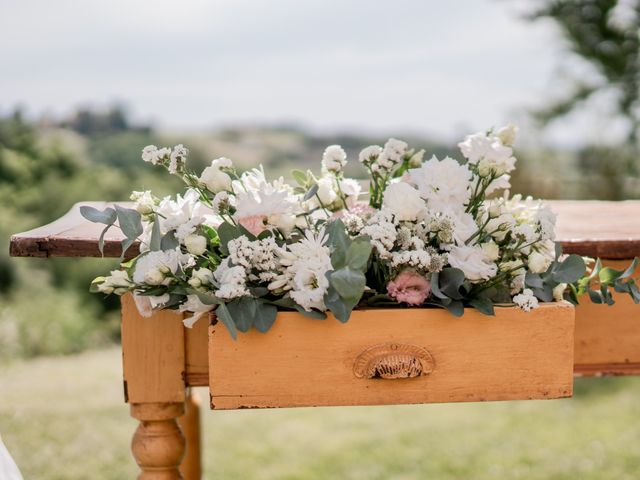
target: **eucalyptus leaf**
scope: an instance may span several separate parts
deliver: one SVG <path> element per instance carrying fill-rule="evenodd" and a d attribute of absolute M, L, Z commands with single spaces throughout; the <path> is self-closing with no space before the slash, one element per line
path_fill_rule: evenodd
<path fill-rule="evenodd" d="M 305 194 L 303 198 L 303 201 L 307 201 L 316 195 L 319 189 L 319 185 L 316 183 L 314 183 Z"/>
<path fill-rule="evenodd" d="M 346 229 L 343 223 L 339 218 L 327 224 L 326 231 L 328 238 L 328 243 L 332 250 L 331 257 L 333 269 L 340 269 L 346 265 L 347 252 L 351 245 L 351 240 L 346 233 Z"/>
<path fill-rule="evenodd" d="M 455 316 L 457 317 L 461 317 L 464 313 L 464 306 L 462 302 L 458 300 L 454 300 L 447 304 L 443 304 L 444 308 L 446 309 Z"/>
<path fill-rule="evenodd" d="M 552 273 L 553 280 L 559 283 L 572 283 L 578 280 L 584 276 L 586 271 L 586 267 L 583 258 L 580 256 L 575 254 L 571 254 L 560 263 L 556 265 L 556 267 Z"/>
<path fill-rule="evenodd" d="M 468 303 L 472 306 L 485 315 L 494 316 L 495 314 L 493 303 L 490 299 L 481 297 L 473 299 Z"/>
<path fill-rule="evenodd" d="M 109 224 L 105 226 L 105 227 L 102 231 L 99 237 L 98 244 L 98 249 L 102 256 L 104 256 L 104 238 L 107 232 L 112 226 L 114 224 Z"/>
<path fill-rule="evenodd" d="M 352 269 L 348 267 L 344 267 L 330 273 L 329 277 L 329 281 L 341 297 L 346 298 L 361 298 L 363 292 L 366 284 L 366 279 L 363 273 Z"/>
<path fill-rule="evenodd" d="M 120 228 L 127 238 L 135 241 L 143 232 L 140 213 L 135 210 L 126 208 L 116 205 L 115 207 Z"/>
<path fill-rule="evenodd" d="M 527 271 L 525 277 L 525 284 L 527 287 L 534 288 L 543 288 L 544 283 L 543 280 L 539 274 L 535 274 L 531 272 Z"/>
<path fill-rule="evenodd" d="M 113 225 L 117 219 L 117 215 L 116 210 L 110 207 L 106 208 L 102 211 L 90 206 L 81 206 L 80 211 L 81 215 L 86 219 L 94 223 L 101 223 L 107 225 Z"/>
<path fill-rule="evenodd" d="M 277 315 L 277 307 L 271 304 L 263 302 L 258 302 L 256 306 L 256 311 L 254 321 L 254 327 L 262 333 L 266 333 L 271 327 L 274 323 L 276 319 Z"/>
<path fill-rule="evenodd" d="M 449 267 L 442 270 L 439 275 L 439 285 L 440 291 L 450 298 L 456 300 L 461 300 L 464 296 L 460 293 L 460 289 L 464 283 L 465 279 L 464 272 L 456 268 Z"/>
<path fill-rule="evenodd" d="M 370 238 L 366 236 L 361 236 L 353 240 L 346 253 L 345 263 L 347 264 L 350 269 L 363 271 L 366 269 L 372 249 Z"/>
<path fill-rule="evenodd" d="M 120 258 L 120 259 L 124 259 L 126 253 L 131 246 L 135 243 L 135 239 L 126 238 L 121 241 L 122 252 Z"/>
<path fill-rule="evenodd" d="M 241 236 L 242 232 L 236 227 L 232 225 L 225 221 L 218 226 L 217 233 L 220 240 L 220 248 L 221 252 L 225 255 L 229 255 L 228 247 L 228 243 L 233 240 Z"/>
<path fill-rule="evenodd" d="M 237 329 L 234 320 L 229 311 L 225 303 L 221 303 L 216 309 L 215 311 L 217 318 L 219 318 L 228 330 L 233 340 L 237 340 Z"/>
<path fill-rule="evenodd" d="M 156 214 L 153 222 L 151 235 L 150 239 L 149 248 L 152 251 L 161 251 L 161 241 L 162 241 L 160 229 L 160 224 L 158 216 Z"/>
<path fill-rule="evenodd" d="M 254 324 L 256 316 L 258 300 L 251 297 L 246 296 L 238 298 L 227 304 L 227 307 L 233 319 L 238 330 L 243 333 L 248 331 Z"/>
<path fill-rule="evenodd" d="M 162 251 L 174 250 L 180 245 L 175 235 L 175 231 L 172 230 L 163 236 L 160 243 L 160 247 Z"/>

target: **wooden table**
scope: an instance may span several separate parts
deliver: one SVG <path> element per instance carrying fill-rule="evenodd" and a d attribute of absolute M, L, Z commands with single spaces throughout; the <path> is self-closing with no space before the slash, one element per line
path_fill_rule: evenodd
<path fill-rule="evenodd" d="M 189 388 L 209 385 L 207 322 L 199 321 L 192 330 L 184 328 L 179 314 L 169 311 L 156 312 L 150 319 L 140 316 L 130 295 L 122 298 L 122 338 L 124 395 L 133 416 L 141 422 L 132 440 L 132 452 L 142 472 L 139 479 L 171 479 L 176 478 L 197 479 L 201 477 L 199 407 Z M 565 252 L 601 257 L 608 266 L 620 267 L 635 256 L 640 256 L 640 201 L 615 202 L 558 201 L 550 203 L 558 215 L 558 239 L 564 246 Z M 609 307 L 585 303 L 576 310 L 574 371 L 576 375 L 640 374 L 640 319 L 630 300 L 616 294 L 617 306 Z M 11 256 L 46 257 L 99 257 L 98 242 L 101 226 L 87 222 L 80 216 L 78 203 L 69 213 L 53 223 L 12 237 L 10 247 Z M 104 252 L 107 257 L 119 257 L 121 236 L 115 228 L 106 236 Z M 110 205 L 102 202 L 83 202 L 99 209 Z M 137 248 L 131 248 L 131 255 L 135 255 Z"/>

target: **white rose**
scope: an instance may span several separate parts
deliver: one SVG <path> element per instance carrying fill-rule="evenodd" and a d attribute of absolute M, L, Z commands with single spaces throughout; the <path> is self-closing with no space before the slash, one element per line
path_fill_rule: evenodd
<path fill-rule="evenodd" d="M 529 256 L 527 261 L 529 269 L 532 273 L 543 273 L 547 270 L 551 263 L 552 259 L 534 250 Z"/>
<path fill-rule="evenodd" d="M 207 240 L 204 236 L 195 234 L 191 234 L 186 237 L 184 243 L 186 248 L 188 252 L 194 255 L 202 255 L 206 251 L 207 247 Z"/>
<path fill-rule="evenodd" d="M 383 199 L 383 203 L 384 207 L 393 213 L 399 221 L 415 221 L 422 217 L 426 209 L 425 203 L 417 190 L 408 184 L 403 182 L 397 182 L 389 185 L 384 192 Z"/>
<path fill-rule="evenodd" d="M 340 172 L 347 162 L 347 157 L 346 153 L 341 146 L 337 145 L 331 145 L 326 148 L 323 154 L 322 163 L 325 169 L 330 172 Z"/>
<path fill-rule="evenodd" d="M 144 273 L 144 282 L 150 285 L 158 285 L 162 284 L 165 279 L 164 274 L 157 268 L 152 268 Z"/>

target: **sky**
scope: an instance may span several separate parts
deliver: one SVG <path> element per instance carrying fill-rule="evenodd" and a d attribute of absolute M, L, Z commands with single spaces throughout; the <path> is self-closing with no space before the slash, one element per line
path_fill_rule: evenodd
<path fill-rule="evenodd" d="M 106 106 L 116 101 L 127 105 L 136 119 L 150 121 L 162 129 L 199 130 L 229 125 L 298 123 L 314 131 L 420 132 L 445 139 L 457 138 L 462 134 L 522 118 L 524 109 L 542 104 L 558 90 L 559 68 L 569 65 L 559 34 L 551 23 L 523 21 L 514 1 L 506 0 L 453 0 L 448 2 L 401 0 L 391 2 L 312 0 L 231 1 L 95 0 L 0 0 L 0 110 L 23 105 L 31 115 L 63 115 L 82 105 Z M 585 138 L 604 134 L 598 120 L 575 118 L 560 122 L 543 137 L 551 143 L 578 144 Z"/>

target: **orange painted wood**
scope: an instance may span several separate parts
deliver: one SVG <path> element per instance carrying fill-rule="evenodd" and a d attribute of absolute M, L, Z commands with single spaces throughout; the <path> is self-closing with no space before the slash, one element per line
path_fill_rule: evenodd
<path fill-rule="evenodd" d="M 549 201 L 550 205 L 558 215 L 557 238 L 564 245 L 567 252 L 613 259 L 633 258 L 640 255 L 640 201 L 607 202 L 603 201 Z M 103 226 L 87 222 L 79 213 L 79 205 L 89 205 L 102 209 L 112 204 L 101 202 L 82 202 L 75 205 L 70 212 L 58 220 L 46 226 L 12 236 L 10 243 L 11 256 L 24 256 L 99 257 L 98 239 Z M 123 237 L 118 229 L 112 229 L 105 241 L 105 257 L 120 257 L 120 242 Z M 136 255 L 136 245 L 129 250 L 128 256 Z M 118 204 L 130 207 L 131 202 L 118 202 Z"/>
<path fill-rule="evenodd" d="M 131 294 L 122 297 L 122 336 L 123 370 L 126 402 L 132 403 L 185 402 L 185 392 L 184 372 L 185 368 L 184 331 L 181 314 L 169 310 L 157 312 L 147 318 L 140 316 Z"/>
<path fill-rule="evenodd" d="M 594 304 L 585 299 L 576 309 L 575 360 L 575 371 L 580 374 L 587 375 L 614 374 L 640 374 L 640 305 L 635 305 L 628 295 L 614 293 L 615 305 L 610 307 L 603 305 Z M 605 265 L 618 269 L 625 269 L 629 261 L 606 261 Z"/>
<path fill-rule="evenodd" d="M 353 312 L 351 320 L 344 326 L 331 317 L 325 321 L 309 319 L 297 313 L 280 313 L 275 324 L 266 335 L 253 330 L 233 341 L 223 325 L 217 322 L 210 327 L 209 347 L 211 407 L 215 409 L 344 405 L 368 405 L 555 398 L 572 396 L 574 309 L 570 304 L 563 302 L 558 304 L 546 304 L 528 314 L 514 308 L 499 308 L 495 317 L 488 317 L 470 309 L 462 318 L 455 318 L 446 311 L 434 309 L 361 310 Z M 433 371 L 428 375 L 394 380 L 356 378 L 353 365 L 360 354 L 371 347 L 389 342 L 416 346 L 427 350 L 432 358 Z"/>
<path fill-rule="evenodd" d="M 186 451 L 180 467 L 180 472 L 185 480 L 200 480 L 202 476 L 201 447 L 200 406 L 200 400 L 196 392 L 192 389 L 190 389 L 185 405 L 185 414 L 178 418 L 178 422 L 186 441 Z"/>
<path fill-rule="evenodd" d="M 209 370 L 208 357 L 208 317 L 204 316 L 195 323 L 193 327 L 184 329 L 185 345 L 185 353 L 186 363 L 185 367 L 186 373 L 185 380 L 187 385 L 192 386 L 208 386 L 208 374 Z"/>

